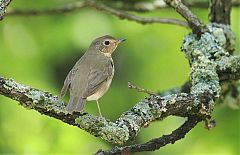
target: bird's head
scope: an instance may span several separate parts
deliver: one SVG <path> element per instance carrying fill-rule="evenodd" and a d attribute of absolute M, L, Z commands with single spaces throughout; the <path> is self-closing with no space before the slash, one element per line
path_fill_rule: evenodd
<path fill-rule="evenodd" d="M 106 56 L 109 57 L 111 57 L 112 54 L 117 47 L 119 43 L 120 43 L 126 40 L 127 39 L 117 39 L 109 35 L 107 35 L 97 38 L 91 43 L 90 48 L 95 51 L 100 52 Z"/>

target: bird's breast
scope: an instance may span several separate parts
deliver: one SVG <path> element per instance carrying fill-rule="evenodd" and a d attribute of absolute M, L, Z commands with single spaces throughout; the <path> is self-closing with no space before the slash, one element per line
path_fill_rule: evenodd
<path fill-rule="evenodd" d="M 106 93 L 110 86 L 114 75 L 114 70 L 115 72 L 114 68 L 114 64 L 112 58 L 110 59 L 111 65 L 111 72 L 110 76 L 106 79 L 106 81 L 102 83 L 98 90 L 93 94 L 87 97 L 88 102 L 89 101 L 94 100 L 98 100 L 100 98 Z"/>

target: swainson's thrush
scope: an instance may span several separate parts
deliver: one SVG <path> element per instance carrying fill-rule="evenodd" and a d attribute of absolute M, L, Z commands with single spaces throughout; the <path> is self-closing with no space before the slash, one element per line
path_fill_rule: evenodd
<path fill-rule="evenodd" d="M 83 111 L 84 105 L 85 100 L 89 101 L 92 100 L 96 100 L 100 116 L 101 116 L 101 113 L 98 101 L 99 97 L 100 98 L 105 94 L 109 87 L 111 83 L 114 73 L 114 64 L 111 56 L 114 51 L 120 42 L 124 41 L 126 39 L 115 39 L 114 37 L 107 35 L 100 37 L 93 40 L 90 46 L 83 56 L 78 60 L 72 69 L 68 74 L 64 82 L 63 88 L 62 88 L 60 96 L 63 97 L 68 89 L 70 90 L 70 98 L 66 108 L 68 112 L 78 111 L 79 112 Z"/>

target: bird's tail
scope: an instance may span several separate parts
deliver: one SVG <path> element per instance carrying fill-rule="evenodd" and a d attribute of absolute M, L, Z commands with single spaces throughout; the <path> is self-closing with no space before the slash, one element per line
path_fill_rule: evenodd
<path fill-rule="evenodd" d="M 71 113 L 75 111 L 76 112 L 82 112 L 84 108 L 84 101 L 85 101 L 82 97 L 70 96 L 70 98 L 66 108 L 67 111 Z"/>

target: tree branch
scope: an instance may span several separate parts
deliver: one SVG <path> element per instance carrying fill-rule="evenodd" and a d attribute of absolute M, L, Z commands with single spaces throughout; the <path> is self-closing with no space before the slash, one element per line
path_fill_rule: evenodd
<path fill-rule="evenodd" d="M 104 151 L 103 150 L 99 150 L 96 154 L 97 155 L 106 155 L 128 153 L 132 153 L 146 151 L 152 151 L 157 150 L 164 146 L 168 144 L 172 144 L 177 141 L 185 137 L 185 135 L 201 121 L 203 120 L 200 117 L 196 116 L 190 116 L 187 121 L 178 128 L 168 135 L 163 135 L 162 137 L 153 139 L 146 143 L 141 144 L 137 144 L 128 146 L 120 147 L 114 147 L 113 149 Z"/>
<path fill-rule="evenodd" d="M 210 22 L 217 23 L 221 24 L 230 25 L 230 19 L 231 5 L 232 7 L 231 2 L 233 0 L 210 0 L 210 7 L 209 18 Z"/>
<path fill-rule="evenodd" d="M 164 0 L 167 4 L 174 8 L 182 17 L 186 19 L 188 23 L 194 34 L 200 35 L 205 32 L 207 31 L 207 29 L 205 25 L 188 9 L 189 8 L 185 6 L 181 1 L 182 0 Z"/>
<path fill-rule="evenodd" d="M 79 1 L 77 2 L 66 4 L 63 6 L 58 7 L 49 9 L 41 10 L 11 10 L 6 13 L 7 16 L 33 16 L 50 15 L 57 15 L 62 13 L 66 13 L 73 12 L 77 11 L 88 6 L 88 4 L 84 1 Z"/>
<path fill-rule="evenodd" d="M 191 112 L 195 110 L 196 112 L 198 107 L 193 104 L 194 99 L 192 95 L 188 95 L 184 93 L 178 94 L 169 95 L 164 97 L 158 96 L 151 96 L 141 101 L 132 108 L 121 115 L 121 116 L 116 122 L 112 122 L 104 118 L 100 118 L 87 113 L 78 113 L 68 114 L 65 109 L 65 104 L 59 100 L 57 96 L 54 96 L 50 93 L 46 92 L 20 84 L 15 81 L 11 79 L 6 79 L 2 77 L 0 79 L 0 94 L 13 99 L 19 102 L 23 106 L 28 109 L 33 109 L 43 114 L 53 117 L 73 126 L 77 126 L 82 129 L 90 133 L 95 136 L 100 137 L 108 142 L 118 144 L 122 144 L 131 139 L 134 139 L 137 134 L 143 126 L 157 119 L 162 119 L 170 115 L 188 116 L 189 109 L 192 109 Z"/>
<path fill-rule="evenodd" d="M 176 19 L 167 18 L 147 17 L 143 17 L 132 14 L 129 13 L 124 11 L 115 9 L 108 6 L 102 3 L 97 2 L 92 0 L 85 0 L 87 1 L 77 2 L 73 3 L 65 5 L 66 6 L 54 8 L 46 10 L 14 10 L 10 11 L 5 15 L 13 16 L 13 15 L 17 16 L 22 15 L 27 16 L 46 15 L 52 15 L 62 13 L 67 13 L 79 10 L 86 7 L 91 7 L 96 9 L 102 11 L 109 13 L 120 18 L 121 19 L 126 19 L 130 21 L 134 21 L 141 24 L 151 24 L 156 23 L 167 24 L 171 24 L 186 27 L 188 28 L 188 24 L 185 21 Z"/>
<path fill-rule="evenodd" d="M 2 20 L 5 13 L 6 13 L 6 9 L 8 5 L 9 5 L 12 0 L 0 0 L 0 22 Z"/>
<path fill-rule="evenodd" d="M 177 25 L 185 27 L 188 27 L 188 24 L 184 21 L 176 19 L 151 17 L 142 17 L 131 14 L 122 10 L 115 9 L 106 5 L 103 3 L 99 3 L 95 1 L 91 0 L 86 0 L 86 1 L 71 3 L 72 4 L 67 4 L 64 6 L 50 9 L 46 10 L 14 10 L 10 11 L 5 15 L 23 15 L 27 16 L 44 15 L 50 15 L 62 13 L 66 13 L 76 11 L 81 9 L 85 7 L 92 7 L 98 10 L 107 12 L 122 19 L 126 19 L 132 21 L 143 24 L 150 24 L 155 23 L 170 24 Z M 165 2 L 171 6 L 187 20 L 194 33 L 199 34 L 200 34 L 206 31 L 206 28 L 204 24 L 202 24 L 200 20 L 179 0 L 165 0 Z M 230 9 L 231 3 L 226 2 L 226 7 L 221 9 L 227 10 L 229 17 Z M 220 17 L 217 11 L 216 10 L 220 10 L 216 8 L 215 12 L 217 13 L 211 13 L 216 15 L 215 16 L 211 16 L 209 17 L 213 20 L 217 20 L 213 17 L 216 17 L 217 14 Z M 222 6 L 225 6 L 221 3 L 213 3 L 219 6 L 218 8 Z M 230 19 L 228 18 L 216 18 L 221 20 L 226 19 Z"/>
<path fill-rule="evenodd" d="M 157 18 L 151 17 L 153 18 L 146 17 L 142 17 L 130 14 L 126 12 L 112 8 L 107 6 L 102 3 L 96 3 L 95 1 L 91 1 L 89 2 L 90 6 L 91 6 L 98 10 L 107 12 L 120 18 L 121 19 L 123 19 L 132 20 L 142 24 L 160 23 L 171 24 L 187 27 L 188 27 L 188 24 L 184 21 L 176 19 L 164 18 Z"/>
<path fill-rule="evenodd" d="M 163 9 L 167 9 L 170 7 L 162 2 L 165 0 L 142 1 L 127 1 L 121 0 L 123 1 L 118 1 L 118 3 L 115 2 L 117 1 L 111 0 L 112 1 L 107 0 L 104 2 L 108 2 L 108 4 L 112 7 L 117 8 L 122 10 L 140 12 L 145 12 L 157 10 Z M 187 7 L 192 8 L 201 8 L 206 9 L 210 6 L 209 5 L 208 1 L 204 1 L 198 0 L 200 1 L 194 1 L 182 0 L 182 1 Z M 240 1 L 238 0 L 232 2 L 232 7 L 240 7 Z"/>
<path fill-rule="evenodd" d="M 138 91 L 138 92 L 142 92 L 145 93 L 149 95 L 158 95 L 158 94 L 149 90 L 142 88 L 141 88 L 137 86 L 132 84 L 133 83 L 128 82 L 128 88 L 130 89 L 134 89 Z"/>

